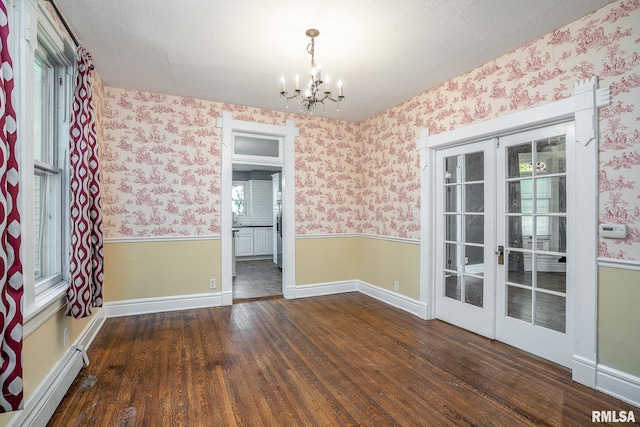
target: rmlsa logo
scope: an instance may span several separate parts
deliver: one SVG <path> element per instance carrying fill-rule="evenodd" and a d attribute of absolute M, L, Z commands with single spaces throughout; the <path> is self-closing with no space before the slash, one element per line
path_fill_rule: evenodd
<path fill-rule="evenodd" d="M 592 411 L 592 422 L 624 423 L 629 422 L 635 422 L 635 417 L 633 411 L 606 411 Z"/>

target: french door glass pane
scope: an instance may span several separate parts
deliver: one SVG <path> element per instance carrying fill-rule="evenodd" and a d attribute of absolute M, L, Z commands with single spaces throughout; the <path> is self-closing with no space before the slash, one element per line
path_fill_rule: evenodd
<path fill-rule="evenodd" d="M 465 303 L 467 303 L 479 307 L 483 307 L 483 279 L 469 276 L 465 276 L 464 280 L 465 296 Z"/>
<path fill-rule="evenodd" d="M 536 292 L 535 315 L 535 324 L 544 327 L 560 332 L 564 333 L 566 328 L 566 297 L 540 292 Z"/>
<path fill-rule="evenodd" d="M 536 254 L 536 287 L 561 293 L 566 293 L 566 273 L 565 269 L 566 263 L 566 258 L 562 256 L 552 255 Z"/>
<path fill-rule="evenodd" d="M 465 242 L 470 243 L 484 244 L 484 215 L 465 215 Z"/>
<path fill-rule="evenodd" d="M 536 151 L 536 161 L 537 165 L 536 170 L 536 174 L 539 175 L 565 173 L 566 171 L 566 145 L 564 136 L 558 136 L 556 137 L 548 138 L 541 140 L 535 141 Z"/>
<path fill-rule="evenodd" d="M 465 253 L 465 272 L 472 274 L 479 275 L 484 275 L 484 247 L 464 245 Z"/>
<path fill-rule="evenodd" d="M 461 233 L 462 229 L 461 224 L 461 215 L 445 215 L 445 240 L 449 241 L 460 242 L 462 241 L 462 237 Z"/>
<path fill-rule="evenodd" d="M 465 187 L 465 212 L 484 212 L 484 184 L 466 184 Z"/>
<path fill-rule="evenodd" d="M 527 241 L 529 240 L 532 233 L 532 216 L 510 216 L 507 221 L 508 245 L 511 248 L 524 248 L 524 243 L 525 239 L 523 237 L 527 236 Z"/>
<path fill-rule="evenodd" d="M 507 152 L 508 160 L 507 178 L 515 178 L 531 176 L 533 171 L 532 160 L 532 152 L 531 143 L 513 146 L 508 148 Z"/>
<path fill-rule="evenodd" d="M 529 286 L 532 286 L 532 272 L 530 259 L 532 255 L 521 252 L 509 251 L 507 258 L 507 278 L 508 282 Z M 529 263 L 526 262 L 525 258 L 529 258 Z"/>
<path fill-rule="evenodd" d="M 460 205 L 459 201 L 461 192 L 461 185 L 456 185 L 452 186 L 445 186 L 445 212 L 460 212 Z"/>
<path fill-rule="evenodd" d="M 461 245 L 446 243 L 445 246 L 445 264 L 444 268 L 448 270 L 453 270 L 462 272 L 462 264 L 460 261 L 460 257 L 462 249 Z"/>
<path fill-rule="evenodd" d="M 453 156 L 445 158 L 445 179 L 448 184 L 461 182 L 461 167 L 460 162 L 462 156 Z"/>
<path fill-rule="evenodd" d="M 484 181 L 484 152 L 478 152 L 476 153 L 465 154 L 465 182 L 480 181 Z"/>
<path fill-rule="evenodd" d="M 451 274 L 447 273 L 445 276 L 445 295 L 446 297 L 460 301 L 461 299 L 462 279 L 462 275 L 456 274 Z"/>
<path fill-rule="evenodd" d="M 532 320 L 532 294 L 530 290 L 512 286 L 507 286 L 507 315 L 511 317 L 529 322 Z"/>

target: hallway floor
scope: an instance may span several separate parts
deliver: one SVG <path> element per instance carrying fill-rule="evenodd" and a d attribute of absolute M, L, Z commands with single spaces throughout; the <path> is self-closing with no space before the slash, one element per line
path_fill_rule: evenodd
<path fill-rule="evenodd" d="M 236 271 L 237 275 L 233 280 L 233 297 L 234 303 L 241 302 L 245 300 L 282 298 L 282 274 L 275 263 L 271 260 L 254 260 L 250 261 L 238 261 L 236 265 Z"/>

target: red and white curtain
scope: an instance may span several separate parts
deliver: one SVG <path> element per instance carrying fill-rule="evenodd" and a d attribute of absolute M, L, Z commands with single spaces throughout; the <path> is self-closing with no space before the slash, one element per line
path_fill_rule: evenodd
<path fill-rule="evenodd" d="M 21 303 L 23 295 L 23 279 L 22 264 L 20 259 L 21 231 L 18 197 L 19 191 L 19 176 L 17 154 L 17 130 L 16 115 L 12 103 L 14 85 L 12 61 L 8 47 L 9 23 L 5 0 L 0 2 L 0 124 L 0 291 L 0 347 L 1 356 L 0 385 L 2 392 L 0 399 L 0 412 L 9 412 L 23 408 L 22 353 L 22 334 L 23 317 L 21 309 Z"/>
<path fill-rule="evenodd" d="M 91 58 L 84 46 L 77 48 L 77 68 L 75 74 L 75 85 L 70 124 L 70 172 L 71 204 L 70 208 L 71 226 L 70 280 L 67 292 L 67 303 L 66 314 L 75 318 L 90 316 L 92 307 L 102 307 L 103 263 L 103 247 L 102 216 L 100 198 L 99 162 L 98 147 L 92 96 L 91 79 Z"/>

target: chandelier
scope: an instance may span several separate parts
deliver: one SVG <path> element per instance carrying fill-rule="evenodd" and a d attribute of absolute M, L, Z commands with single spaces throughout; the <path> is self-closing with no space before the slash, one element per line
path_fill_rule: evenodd
<path fill-rule="evenodd" d="M 308 29 L 305 34 L 311 38 L 311 42 L 307 45 L 307 51 L 311 56 L 311 71 L 304 93 L 300 88 L 300 77 L 297 73 L 294 78 L 295 80 L 295 90 L 292 95 L 289 95 L 286 89 L 286 80 L 283 75 L 280 80 L 281 84 L 280 98 L 286 101 L 286 106 L 288 109 L 288 100 L 294 99 L 297 100 L 300 106 L 300 111 L 305 112 L 311 115 L 318 104 L 322 104 L 325 109 L 325 101 L 331 101 L 336 103 L 337 110 L 339 111 L 339 103 L 344 100 L 343 89 L 343 83 L 340 79 L 337 84 L 338 88 L 338 95 L 335 99 L 330 89 L 330 79 L 329 74 L 325 76 L 323 82 L 321 67 L 315 64 L 314 50 L 315 46 L 314 38 L 320 35 L 318 29 Z"/>

